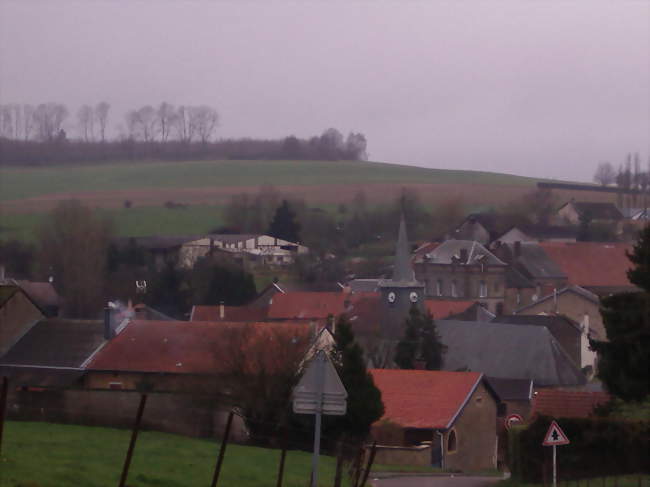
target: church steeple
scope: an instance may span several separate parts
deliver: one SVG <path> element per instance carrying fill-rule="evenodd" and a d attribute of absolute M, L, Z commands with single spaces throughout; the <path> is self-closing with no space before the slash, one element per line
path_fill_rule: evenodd
<path fill-rule="evenodd" d="M 381 325 L 383 338 L 391 340 L 399 339 L 403 334 L 404 322 L 413 304 L 424 311 L 424 285 L 416 280 L 414 271 L 411 261 L 411 256 L 404 216 L 402 213 L 398 234 L 392 278 L 381 280 L 379 286 L 382 297 L 383 307 Z"/>
<path fill-rule="evenodd" d="M 392 281 L 397 282 L 411 282 L 415 281 L 415 276 L 411 261 L 409 245 L 404 214 L 402 213 L 400 221 L 393 272 L 392 277 Z"/>

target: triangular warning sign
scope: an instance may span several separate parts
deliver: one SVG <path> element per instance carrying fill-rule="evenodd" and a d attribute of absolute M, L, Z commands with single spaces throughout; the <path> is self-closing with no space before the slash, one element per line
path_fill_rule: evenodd
<path fill-rule="evenodd" d="M 569 439 L 557 423 L 557 422 L 553 420 L 545 436 L 543 443 L 544 446 L 551 446 L 566 445 L 570 443 Z"/>

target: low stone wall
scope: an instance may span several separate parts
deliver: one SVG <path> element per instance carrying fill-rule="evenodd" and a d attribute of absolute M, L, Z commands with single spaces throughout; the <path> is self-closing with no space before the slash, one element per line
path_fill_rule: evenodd
<path fill-rule="evenodd" d="M 376 448 L 375 464 L 390 465 L 408 465 L 427 466 L 431 465 L 432 454 L 430 445 L 423 445 L 410 447 L 394 446 L 377 445 Z"/>
<path fill-rule="evenodd" d="M 8 419 L 28 421 L 42 421 L 73 424 L 127 428 L 132 427 L 140 399 L 140 393 L 123 391 L 70 390 L 60 391 L 45 390 L 41 391 L 19 391 L 11 391 L 8 400 Z M 174 394 L 149 393 L 142 421 L 142 428 L 146 429 L 197 437 L 221 437 L 224 430 L 229 408 L 217 404 L 210 397 Z M 235 416 L 230 436 L 232 441 L 246 441 L 248 435 L 244 422 L 239 416 Z"/>

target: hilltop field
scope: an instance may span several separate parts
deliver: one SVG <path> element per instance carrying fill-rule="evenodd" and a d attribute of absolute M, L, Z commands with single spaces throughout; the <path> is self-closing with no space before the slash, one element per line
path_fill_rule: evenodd
<path fill-rule="evenodd" d="M 534 189 L 537 179 L 489 172 L 431 169 L 392 164 L 354 161 L 229 161 L 212 161 L 111 163 L 96 165 L 24 168 L 0 167 L 0 238 L 32 239 L 36 228 L 43 217 L 61 200 L 76 198 L 112 217 L 116 224 L 117 233 L 125 236 L 191 234 L 204 233 L 220 224 L 222 208 L 234 194 L 257 192 L 262 185 L 272 185 L 276 190 L 293 198 L 303 199 L 311 206 L 334 208 L 340 204 L 350 202 L 359 191 L 363 191 L 369 204 L 378 205 L 392 202 L 403 188 L 416 189 L 425 205 L 432 206 L 453 198 L 459 198 L 469 207 L 504 204 Z M 127 200 L 131 207 L 124 207 Z"/>

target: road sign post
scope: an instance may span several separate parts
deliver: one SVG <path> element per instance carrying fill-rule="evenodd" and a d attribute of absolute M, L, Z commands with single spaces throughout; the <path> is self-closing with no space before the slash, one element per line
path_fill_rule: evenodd
<path fill-rule="evenodd" d="M 549 427 L 543 441 L 543 446 L 552 446 L 553 450 L 552 454 L 553 458 L 553 487 L 557 487 L 557 458 L 556 447 L 569 444 L 570 442 L 566 435 L 554 419 Z"/>
<path fill-rule="evenodd" d="M 322 414 L 331 415 L 344 415 L 346 411 L 346 403 L 347 393 L 333 365 L 323 350 L 319 350 L 306 369 L 301 379 L 293 392 L 293 409 L 296 414 L 315 414 L 314 449 L 312 461 L 312 476 L 311 483 L 312 487 L 316 487 L 318 480 L 318 463 L 320 451 L 321 427 Z"/>

